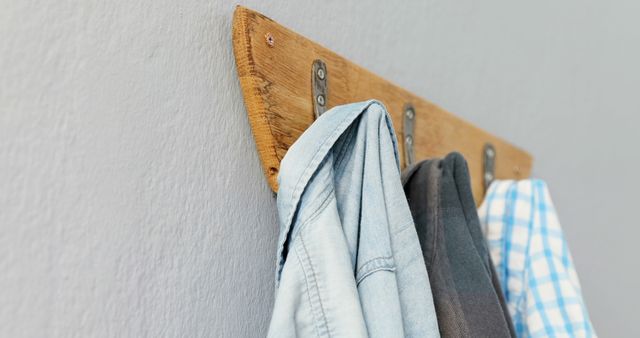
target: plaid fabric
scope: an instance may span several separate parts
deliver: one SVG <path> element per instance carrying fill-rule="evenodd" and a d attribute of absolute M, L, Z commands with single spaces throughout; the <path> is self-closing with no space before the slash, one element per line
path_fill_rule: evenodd
<path fill-rule="evenodd" d="M 496 181 L 490 186 L 485 199 L 478 211 L 488 243 L 491 255 L 499 277 L 518 337 L 597 337 L 581 295 L 581 289 L 571 256 L 550 197 L 546 184 L 540 180 L 525 180 L 521 181 Z"/>

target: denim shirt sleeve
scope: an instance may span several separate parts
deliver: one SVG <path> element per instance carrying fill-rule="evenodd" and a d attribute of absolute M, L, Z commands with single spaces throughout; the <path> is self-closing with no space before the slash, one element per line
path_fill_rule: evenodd
<path fill-rule="evenodd" d="M 410 212 L 401 186 L 396 139 L 390 119 L 384 107 L 376 100 L 336 107 L 326 112 L 294 143 L 281 163 L 279 179 L 278 206 L 280 226 L 276 272 L 277 293 L 269 333 L 269 337 L 439 337 L 427 273 Z"/>

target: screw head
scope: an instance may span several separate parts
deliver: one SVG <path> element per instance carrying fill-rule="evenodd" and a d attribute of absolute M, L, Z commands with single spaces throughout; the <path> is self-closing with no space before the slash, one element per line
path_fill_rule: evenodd
<path fill-rule="evenodd" d="M 405 141 L 405 142 L 407 145 L 411 145 L 413 144 L 413 140 L 412 136 L 406 136 Z"/>
<path fill-rule="evenodd" d="M 324 106 L 325 104 L 325 99 L 324 95 L 321 94 L 316 97 L 316 99 L 317 103 L 321 106 Z"/>
<path fill-rule="evenodd" d="M 486 155 L 491 158 L 495 156 L 495 152 L 493 148 L 487 148 L 486 151 Z"/>
<path fill-rule="evenodd" d="M 318 68 L 316 73 L 317 77 L 321 80 L 324 80 L 326 75 L 326 74 L 323 68 Z"/>
<path fill-rule="evenodd" d="M 412 119 L 415 117 L 415 113 L 413 109 L 411 108 L 410 108 L 406 110 L 405 113 L 407 117 L 407 118 Z"/>
<path fill-rule="evenodd" d="M 485 173 L 484 177 L 485 181 L 489 181 L 493 180 L 494 177 L 493 176 L 491 173 Z"/>
<path fill-rule="evenodd" d="M 265 35 L 265 39 L 267 44 L 269 47 L 273 47 L 275 44 L 275 40 L 271 33 L 266 33 Z"/>

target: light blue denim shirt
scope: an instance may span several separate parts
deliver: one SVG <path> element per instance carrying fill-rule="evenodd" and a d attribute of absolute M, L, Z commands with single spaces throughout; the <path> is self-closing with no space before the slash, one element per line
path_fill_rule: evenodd
<path fill-rule="evenodd" d="M 277 201 L 280 225 L 276 278 L 277 292 L 268 337 L 440 337 L 427 273 L 413 221 L 401 184 L 396 139 L 390 119 L 383 105 L 375 100 L 335 107 L 322 115 L 290 148 L 281 163 Z"/>

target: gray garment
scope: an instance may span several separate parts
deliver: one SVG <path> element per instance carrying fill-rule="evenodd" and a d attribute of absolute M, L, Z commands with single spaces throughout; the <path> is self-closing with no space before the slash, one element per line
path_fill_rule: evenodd
<path fill-rule="evenodd" d="M 427 160 L 417 164 L 403 173 L 403 184 L 417 231 L 429 277 L 440 331 L 442 337 L 516 337 L 480 226 L 475 204 L 473 199 L 467 165 L 461 154 L 451 153 L 444 159 Z"/>

